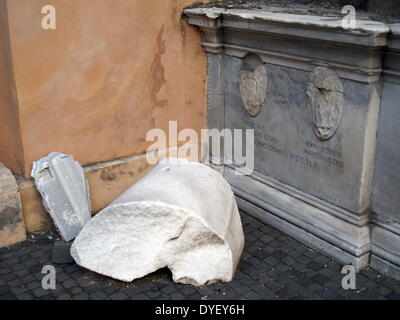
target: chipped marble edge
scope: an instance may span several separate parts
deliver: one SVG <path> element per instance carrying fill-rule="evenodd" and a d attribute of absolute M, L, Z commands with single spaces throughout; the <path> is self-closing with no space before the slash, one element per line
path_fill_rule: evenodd
<path fill-rule="evenodd" d="M 234 9 L 212 8 L 189 8 L 182 11 L 186 14 L 203 16 L 214 20 L 219 18 L 222 16 L 227 16 L 240 18 L 250 20 L 260 20 L 269 21 L 277 23 L 288 23 L 298 24 L 306 26 L 314 26 L 335 29 L 342 28 L 342 19 L 340 18 L 315 16 L 316 15 L 307 15 L 283 13 L 278 13 L 265 11 L 244 9 Z M 365 32 L 375 34 L 385 34 L 391 31 L 390 27 L 384 23 L 376 21 L 361 20 L 357 20 L 357 28 L 354 30 L 345 30 L 350 31 Z M 399 27 L 395 27 L 396 32 L 400 31 Z"/>
<path fill-rule="evenodd" d="M 40 173 L 41 172 L 46 169 L 50 168 L 52 162 L 59 157 L 67 157 L 71 158 L 71 156 L 69 155 L 65 155 L 58 152 L 54 152 L 48 155 L 48 156 L 34 162 L 33 165 L 31 173 L 31 177 L 34 178 L 38 177 Z"/>

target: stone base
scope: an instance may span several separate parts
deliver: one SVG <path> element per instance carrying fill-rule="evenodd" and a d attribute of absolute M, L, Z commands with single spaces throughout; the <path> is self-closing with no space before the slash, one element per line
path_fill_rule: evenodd
<path fill-rule="evenodd" d="M 236 194 L 238 206 L 251 215 L 300 241 L 318 251 L 343 264 L 353 264 L 359 272 L 369 264 L 370 238 L 368 221 L 362 218 L 350 224 L 350 212 L 347 218 L 343 212 L 336 212 L 336 216 L 332 213 L 318 207 L 316 203 L 312 205 L 301 199 L 301 194 L 295 195 L 293 190 L 288 194 L 250 176 L 236 176 L 231 169 L 225 168 L 224 175 L 231 184 Z M 333 207 L 329 205 L 329 210 L 333 211 Z"/>
<path fill-rule="evenodd" d="M 25 226 L 22 214 L 21 201 L 16 181 L 10 170 L 0 163 L 0 248 L 10 246 L 26 239 L 26 233 Z"/>
<path fill-rule="evenodd" d="M 107 162 L 100 163 L 84 167 L 84 172 L 89 185 L 90 196 L 92 212 L 94 214 L 105 208 L 113 201 L 126 191 L 130 186 L 145 176 L 154 166 L 147 161 L 147 156 L 151 159 L 161 159 L 171 155 L 177 149 L 171 148 L 157 156 L 151 154 L 143 154 L 129 157 Z M 18 185 L 21 196 L 24 217 L 26 228 L 28 232 L 37 232 L 50 229 L 54 227 L 52 220 L 49 215 L 43 207 L 41 197 L 36 188 L 32 179 L 18 178 Z M 178 150 L 190 149 L 191 145 L 180 146 Z M 197 158 L 190 158 L 192 161 L 197 160 Z"/>
<path fill-rule="evenodd" d="M 372 223 L 371 242 L 372 240 L 371 259 L 370 263 L 372 268 L 384 274 L 394 278 L 400 281 L 400 232 L 399 227 L 392 224 L 379 224 L 381 225 L 373 224 Z"/>
<path fill-rule="evenodd" d="M 371 254 L 370 264 L 371 268 L 372 268 L 381 273 L 385 275 L 393 278 L 399 281 L 400 281 L 400 267 L 396 265 L 373 254 Z"/>

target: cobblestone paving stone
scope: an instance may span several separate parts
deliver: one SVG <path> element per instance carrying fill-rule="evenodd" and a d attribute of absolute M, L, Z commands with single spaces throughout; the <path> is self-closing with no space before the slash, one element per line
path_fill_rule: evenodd
<path fill-rule="evenodd" d="M 105 299 L 116 300 L 147 300 L 151 299 L 172 300 L 188 299 L 192 300 L 259 299 L 281 300 L 286 299 L 351 299 L 363 300 L 368 299 L 400 299 L 400 282 L 380 274 L 369 267 L 357 275 L 357 290 L 344 290 L 341 286 L 342 277 L 341 265 L 307 247 L 286 235 L 262 223 L 243 212 L 242 218 L 246 239 L 245 249 L 234 280 L 232 283 L 216 284 L 201 288 L 173 283 L 169 270 L 164 269 L 146 277 L 127 284 L 104 277 L 84 269 L 75 264 L 69 265 L 54 265 L 57 272 L 57 284 L 55 290 L 43 290 L 41 284 L 44 274 L 40 273 L 44 265 L 51 265 L 51 255 L 53 244 L 57 237 L 54 231 L 29 236 L 27 241 L 8 248 L 0 248 L 0 300 L 30 300 L 34 299 L 53 300 L 101 300 Z"/>

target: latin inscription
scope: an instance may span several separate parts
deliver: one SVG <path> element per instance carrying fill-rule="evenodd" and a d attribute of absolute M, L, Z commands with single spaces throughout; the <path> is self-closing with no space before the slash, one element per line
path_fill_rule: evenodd
<path fill-rule="evenodd" d="M 234 123 L 235 128 L 251 128 L 255 130 L 255 139 L 256 153 L 258 148 L 261 148 L 293 162 L 299 163 L 309 168 L 313 169 L 327 167 L 344 168 L 344 165 L 342 152 L 330 148 L 320 143 L 307 140 L 298 145 L 302 148 L 302 152 L 295 152 L 286 148 L 284 143 L 278 137 L 271 134 L 266 125 L 259 125 L 248 119 L 245 119 L 240 122 L 238 121 Z"/>
<path fill-rule="evenodd" d="M 344 168 L 344 164 L 342 160 L 342 153 L 324 146 L 318 143 L 312 142 L 307 140 L 305 143 L 304 153 L 314 159 L 327 164 L 330 166 L 334 166 L 338 168 Z"/>

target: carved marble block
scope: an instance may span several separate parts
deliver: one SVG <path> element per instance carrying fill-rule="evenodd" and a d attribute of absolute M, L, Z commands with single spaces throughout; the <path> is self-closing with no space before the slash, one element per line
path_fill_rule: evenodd
<path fill-rule="evenodd" d="M 340 124 L 343 106 L 343 86 L 341 81 L 335 71 L 325 67 L 316 67 L 311 74 L 307 94 L 310 100 L 310 106 L 309 110 L 310 114 L 310 119 L 315 133 L 320 140 L 328 140 L 335 134 Z"/>
<path fill-rule="evenodd" d="M 229 282 L 233 279 L 244 245 L 244 236 L 239 212 L 231 187 L 220 174 L 205 165 L 188 161 L 184 159 L 168 158 L 159 163 L 153 170 L 97 215 L 86 225 L 71 247 L 71 253 L 77 264 L 95 272 L 126 282 L 140 278 L 167 266 L 171 271 L 175 282 L 202 286 L 218 282 Z"/>
<path fill-rule="evenodd" d="M 82 229 L 91 220 L 91 209 L 88 184 L 82 168 L 78 162 L 73 159 L 72 155 L 67 155 L 56 152 L 53 152 L 46 157 L 34 162 L 31 175 L 34 179 L 36 187 L 42 197 L 42 201 L 45 208 L 52 218 L 56 227 L 64 241 L 70 241 L 76 238 Z"/>
<path fill-rule="evenodd" d="M 251 176 L 236 176 L 232 166 L 225 166 L 224 175 L 234 188 L 239 204 L 243 209 L 343 263 L 353 263 L 359 270 L 368 264 L 370 248 L 369 213 L 371 198 L 376 136 L 380 100 L 381 58 L 389 30 L 385 24 L 371 21 L 357 21 L 357 30 L 342 30 L 341 17 L 327 19 L 323 17 L 238 9 L 193 8 L 184 10 L 189 23 L 204 31 L 204 48 L 208 55 L 209 67 L 209 101 L 208 124 L 210 128 L 255 129 L 255 170 Z"/>

